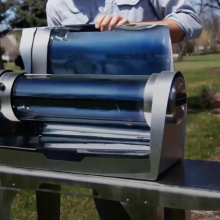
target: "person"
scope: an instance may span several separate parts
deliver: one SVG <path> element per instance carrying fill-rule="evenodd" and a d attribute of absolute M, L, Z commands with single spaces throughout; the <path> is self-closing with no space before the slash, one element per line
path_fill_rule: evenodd
<path fill-rule="evenodd" d="M 202 29 L 202 25 L 200 20 L 192 6 L 188 0 L 48 0 L 46 8 L 48 26 L 55 26 L 93 23 L 96 27 L 102 31 L 105 31 L 106 29 L 113 30 L 116 25 L 121 26 L 127 23 L 140 23 L 159 24 L 166 25 L 169 29 L 172 42 L 175 43 L 182 41 L 186 41 L 197 38 L 201 35 Z"/>
<path fill-rule="evenodd" d="M 166 25 L 169 29 L 172 43 L 176 43 L 182 41 L 186 41 L 197 38 L 201 35 L 202 29 L 202 25 L 200 20 L 192 6 L 188 0 L 48 0 L 46 8 L 48 26 L 58 26 L 94 23 L 96 28 L 102 31 L 109 30 L 113 30 L 115 26 L 121 26 L 128 23 L 135 23 L 158 24 Z M 95 204 L 101 220 L 130 220 L 131 218 L 124 204 L 114 201 L 94 199 Z M 98 192 L 93 191 L 94 196 L 98 196 Z"/>

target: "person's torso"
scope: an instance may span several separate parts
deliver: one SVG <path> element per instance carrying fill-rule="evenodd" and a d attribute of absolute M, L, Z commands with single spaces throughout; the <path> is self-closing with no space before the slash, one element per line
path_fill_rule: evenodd
<path fill-rule="evenodd" d="M 54 3 L 56 11 L 58 12 L 61 21 L 61 25 L 81 24 L 94 23 L 96 18 L 101 14 L 114 15 L 118 15 L 122 17 L 127 19 L 132 22 L 150 21 L 154 21 L 158 20 L 156 15 L 149 0 L 56 0 Z"/>

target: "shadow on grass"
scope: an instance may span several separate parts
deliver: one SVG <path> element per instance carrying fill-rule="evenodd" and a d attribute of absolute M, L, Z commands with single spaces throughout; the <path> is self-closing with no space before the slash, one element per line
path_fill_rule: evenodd
<path fill-rule="evenodd" d="M 195 114 L 200 113 L 206 111 L 201 105 L 200 103 L 199 96 L 191 96 L 193 97 L 188 97 L 188 114 Z"/>
<path fill-rule="evenodd" d="M 200 101 L 198 96 L 192 96 L 194 97 L 189 97 L 188 100 L 188 108 L 187 106 L 188 110 L 187 113 L 190 114 L 197 114 L 202 112 L 209 111 L 213 113 L 213 114 L 220 115 L 220 101 L 217 101 L 211 105 L 211 107 L 206 109 L 201 106 Z"/>

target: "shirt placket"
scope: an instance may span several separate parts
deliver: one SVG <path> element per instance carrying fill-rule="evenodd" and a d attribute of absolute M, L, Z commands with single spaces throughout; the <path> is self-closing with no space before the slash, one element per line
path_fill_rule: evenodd
<path fill-rule="evenodd" d="M 119 15 L 120 13 L 120 12 L 116 3 L 115 0 L 96 0 L 96 3 L 99 10 L 100 14 L 113 15 Z"/>

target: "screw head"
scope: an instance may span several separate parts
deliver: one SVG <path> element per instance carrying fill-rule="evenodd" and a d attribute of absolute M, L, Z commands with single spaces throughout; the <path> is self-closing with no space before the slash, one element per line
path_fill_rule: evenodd
<path fill-rule="evenodd" d="M 129 202 L 129 199 L 126 199 L 126 202 Z"/>

